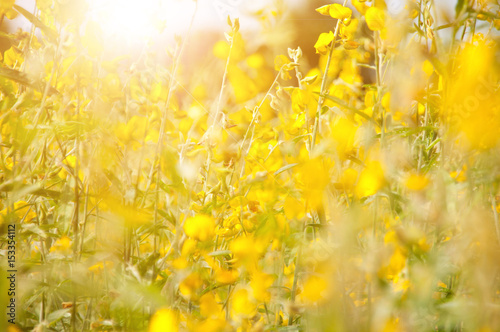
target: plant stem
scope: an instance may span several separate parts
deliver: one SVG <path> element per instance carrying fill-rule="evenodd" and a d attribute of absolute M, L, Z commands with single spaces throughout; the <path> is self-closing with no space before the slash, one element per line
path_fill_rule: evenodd
<path fill-rule="evenodd" d="M 381 64 L 381 58 L 379 40 L 380 42 L 380 37 L 378 32 L 374 30 L 375 57 L 376 77 L 377 91 L 376 106 L 378 110 L 381 110 L 382 123 L 381 126 L 381 146 L 383 146 L 385 140 L 386 122 L 385 110 L 381 105 L 382 95 L 381 97 L 382 91 Z"/>
<path fill-rule="evenodd" d="M 498 243 L 500 244 L 500 233 L 499 218 L 498 213 L 496 207 L 496 200 L 494 195 L 491 195 L 490 199 L 491 199 L 492 208 L 493 212 L 495 227 L 497 238 Z"/>
<path fill-rule="evenodd" d="M 226 83 L 227 77 L 228 72 L 231 59 L 232 52 L 234 44 L 234 39 L 236 35 L 236 33 L 234 29 L 233 28 L 233 33 L 231 37 L 230 46 L 228 54 L 222 79 L 221 88 L 219 93 L 218 100 L 216 108 L 216 112 L 212 122 L 212 129 L 218 122 L 218 118 L 221 110 L 220 110 L 222 102 L 223 95 Z"/>
<path fill-rule="evenodd" d="M 321 110 L 325 99 L 324 94 L 325 96 L 326 90 L 326 83 L 328 78 L 328 74 L 331 62 L 332 57 L 341 23 L 341 20 L 337 20 L 334 36 L 330 49 L 328 56 L 326 66 L 323 75 L 320 91 L 320 95 L 318 99 L 318 103 L 316 112 L 314 125 L 312 137 L 310 145 L 310 154 L 313 150 L 315 145 L 316 139 L 317 134 L 319 130 L 319 126 Z M 344 0 L 343 5 L 344 7 L 348 0 Z"/>
<path fill-rule="evenodd" d="M 254 125 L 259 113 L 259 111 L 266 99 L 270 94 L 272 89 L 277 82 L 280 76 L 284 66 L 282 66 L 279 71 L 267 92 L 259 105 L 253 110 L 252 119 L 246 131 L 243 139 L 240 145 L 240 150 L 242 153 L 241 157 L 243 157 L 243 148 L 246 141 L 249 133 L 252 128 L 252 136 L 247 147 L 245 155 L 248 155 L 252 144 L 253 139 L 253 135 L 255 126 Z M 240 179 L 244 174 L 246 161 L 244 157 L 242 160 L 242 165 L 240 173 Z"/>

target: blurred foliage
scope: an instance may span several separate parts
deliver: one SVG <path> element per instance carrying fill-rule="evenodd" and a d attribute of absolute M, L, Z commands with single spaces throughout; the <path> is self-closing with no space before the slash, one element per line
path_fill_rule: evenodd
<path fill-rule="evenodd" d="M 168 60 L 160 63 L 157 52 L 146 47 L 137 55 L 124 54 L 109 60 L 101 26 L 86 17 L 86 2 L 39 0 L 33 14 L 10 1 L 1 1 L 0 14 L 2 22 L 21 14 L 33 24 L 32 30 L 0 35 L 10 46 L 0 57 L 0 200 L 1 256 L 7 260 L 8 224 L 17 224 L 17 318 L 8 331 L 26 330 L 43 331 L 488 331 L 500 331 L 500 224 L 500 181 L 499 1 L 457 1 L 454 17 L 445 17 L 432 0 L 408 0 L 399 14 L 389 14 L 384 0 L 332 2 L 312 12 L 318 19 L 327 20 L 329 28 L 319 34 L 305 35 L 300 22 L 292 26 L 284 2 L 276 1 L 254 15 L 263 25 L 259 32 L 240 31 L 240 21 L 229 18 L 227 32 L 205 50 L 189 32 L 175 38 L 165 51 Z M 312 47 L 283 49 L 297 35 Z"/>

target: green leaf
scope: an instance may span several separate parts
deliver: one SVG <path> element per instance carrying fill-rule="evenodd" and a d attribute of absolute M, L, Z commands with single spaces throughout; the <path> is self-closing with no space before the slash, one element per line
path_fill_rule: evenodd
<path fill-rule="evenodd" d="M 216 250 L 218 251 L 214 251 L 208 254 L 210 256 L 223 256 L 230 255 L 233 253 L 229 250 Z"/>
<path fill-rule="evenodd" d="M 361 160 L 356 157 L 352 155 L 348 155 L 347 158 L 348 159 L 353 162 L 361 166 L 366 167 L 366 165 Z"/>
<path fill-rule="evenodd" d="M 375 85 L 371 84 L 365 84 L 361 86 L 363 87 L 362 88 L 369 90 L 376 91 L 378 91 L 378 89 Z"/>
<path fill-rule="evenodd" d="M 379 127 L 380 125 L 374 120 L 369 116 L 366 114 L 347 104 L 346 102 L 339 98 L 332 96 L 328 95 L 324 95 L 325 98 L 330 100 L 334 102 L 340 106 L 358 115 L 375 124 Z M 314 93 L 318 94 L 320 93 L 316 92 Z"/>
<path fill-rule="evenodd" d="M 17 70 L 5 67 L 0 67 L 0 77 L 2 77 L 16 82 L 32 88 L 41 92 L 44 92 L 46 85 L 46 83 L 42 81 L 36 81 L 31 78 L 28 74 L 21 72 Z M 59 92 L 51 86 L 49 86 L 48 94 L 51 95 L 55 94 L 59 94 Z"/>
<path fill-rule="evenodd" d="M 429 60 L 432 64 L 437 72 L 442 76 L 448 75 L 447 74 L 447 70 L 445 65 L 438 59 L 434 57 L 432 58 L 429 59 Z"/>
<path fill-rule="evenodd" d="M 52 312 L 48 315 L 47 320 L 49 321 L 49 325 L 52 325 L 62 319 L 68 312 L 69 314 L 70 309 L 69 308 L 67 309 L 62 309 Z"/>
<path fill-rule="evenodd" d="M 426 37 L 426 35 L 423 30 L 421 30 L 419 26 L 415 23 L 414 22 L 414 26 L 420 36 Z"/>
<path fill-rule="evenodd" d="M 15 40 L 15 36 L 11 34 L 10 34 L 0 31 L 0 38 L 8 39 L 9 41 L 11 40 Z"/>
<path fill-rule="evenodd" d="M 24 235 L 37 235 L 42 239 L 47 239 L 48 236 L 47 235 L 39 226 L 33 223 L 24 223 L 22 229 Z"/>
<path fill-rule="evenodd" d="M 52 41 L 56 41 L 57 39 L 57 32 L 52 29 L 48 27 L 43 23 L 35 16 L 23 8 L 17 5 L 12 5 L 15 9 L 32 23 L 34 24 L 34 26 L 38 28 L 46 34 Z"/>
<path fill-rule="evenodd" d="M 3 94 L 7 96 L 11 96 L 14 95 L 14 87 L 11 80 L 5 78 L 0 76 L 0 90 Z M 4 107 L 3 103 L 9 102 L 9 101 L 4 99 L 1 103 L 3 105 L 0 105 L 0 109 L 10 108 L 10 106 Z"/>
<path fill-rule="evenodd" d="M 298 163 L 292 163 L 294 164 L 289 164 L 282 167 L 275 172 L 274 175 L 278 175 L 283 172 L 294 167 L 298 165 Z"/>
<path fill-rule="evenodd" d="M 468 3 L 464 0 L 458 0 L 456 6 L 455 5 L 456 18 L 458 18 L 465 8 L 467 4 Z"/>
<path fill-rule="evenodd" d="M 304 134 L 296 137 L 292 140 L 294 143 L 298 143 L 300 141 L 304 138 L 306 138 L 310 136 L 310 134 Z"/>
<path fill-rule="evenodd" d="M 34 84 L 33 80 L 31 80 L 27 74 L 10 68 L 4 67 L 0 67 L 0 76 L 24 85 L 29 86 L 34 88 Z"/>
<path fill-rule="evenodd" d="M 426 149 L 427 152 L 429 152 L 435 145 L 441 141 L 441 138 L 438 138 L 434 140 Z"/>
<path fill-rule="evenodd" d="M 307 85 L 311 84 L 317 79 L 318 75 L 313 75 L 315 76 L 310 76 L 306 77 L 301 80 L 301 83 Z"/>
<path fill-rule="evenodd" d="M 361 63 L 356 65 L 358 65 L 358 66 L 370 69 L 372 70 L 376 70 L 376 67 L 374 66 Z"/>
<path fill-rule="evenodd" d="M 335 107 L 326 107 L 329 111 L 331 111 L 337 115 L 342 118 L 347 118 L 345 113 L 340 110 L 341 109 L 337 106 L 333 106 Z M 324 109 L 325 107 L 325 106 L 323 107 Z"/>
<path fill-rule="evenodd" d="M 15 192 L 16 194 L 41 196 L 55 199 L 59 199 L 61 197 L 61 193 L 57 191 L 48 189 L 40 188 L 40 185 L 34 185 L 28 186 L 21 183 L 17 182 L 8 181 L 0 185 L 0 192 Z"/>
<path fill-rule="evenodd" d="M 454 23 L 448 23 L 450 24 L 445 24 L 437 27 L 436 30 L 440 30 L 445 29 L 451 27 L 452 27 L 456 24 Z"/>

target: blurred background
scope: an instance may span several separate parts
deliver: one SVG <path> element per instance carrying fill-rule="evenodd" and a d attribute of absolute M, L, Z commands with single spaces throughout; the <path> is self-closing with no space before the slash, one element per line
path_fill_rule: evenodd
<path fill-rule="evenodd" d="M 241 30 L 248 38 L 265 27 L 268 33 L 279 34 L 283 43 L 277 45 L 274 37 L 273 44 L 284 53 L 288 47 L 301 46 L 306 55 L 314 54 L 313 46 L 319 34 L 334 29 L 331 20 L 316 13 L 313 9 L 332 2 L 323 0 L 258 0 L 252 1 L 234 0 L 150 0 L 141 2 L 129 0 L 86 0 L 86 6 L 82 8 L 80 0 L 65 0 L 69 7 L 76 3 L 74 11 L 78 12 L 83 9 L 89 13 L 88 18 L 100 24 L 108 50 L 112 50 L 111 57 L 140 50 L 147 43 L 153 44 L 160 50 L 173 41 L 175 35 L 182 35 L 187 31 L 197 5 L 196 15 L 193 21 L 193 38 L 191 44 L 195 43 L 198 51 L 211 47 L 214 42 L 223 38 L 223 32 L 228 30 L 227 17 L 240 19 Z M 0 28 L 4 32 L 14 32 L 19 28 L 29 32 L 32 24 L 20 14 L 13 20 L 4 19 Z M 437 16 L 439 21 L 446 22 L 454 15 L 455 0 L 439 0 L 441 14 Z M 407 1 L 402 0 L 386 0 L 390 14 L 397 15 L 404 11 Z M 36 0 L 17 0 L 16 4 L 33 13 Z M 10 47 L 8 39 L 0 38 L 0 48 L 2 52 Z"/>

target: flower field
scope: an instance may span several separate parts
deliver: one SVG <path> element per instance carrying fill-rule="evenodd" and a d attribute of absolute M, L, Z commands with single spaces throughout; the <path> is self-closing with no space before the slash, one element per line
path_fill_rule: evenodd
<path fill-rule="evenodd" d="M 457 331 L 500 332 L 500 3 L 496 0 L 458 0 L 446 11 L 444 0 L 385 1 L 381 0 L 304 1 L 298 15 L 286 1 L 268 0 L 266 6 L 248 13 L 259 27 L 248 30 L 248 18 L 224 17 L 224 31 L 195 28 L 202 1 L 189 0 L 188 27 L 180 32 L 170 33 L 168 20 L 129 21 L 127 31 L 148 23 L 157 38 L 142 37 L 141 46 L 120 50 L 109 36 L 110 25 L 89 14 L 98 2 L 81 0 L 38 0 L 30 8 L 21 1 L 0 0 L 0 273 L 1 331 L 204 331 L 364 331 L 368 332 Z M 17 17 L 29 22 L 30 29 L 8 30 L 3 27 Z M 141 2 L 121 1 L 119 6 L 130 6 L 139 17 Z"/>

